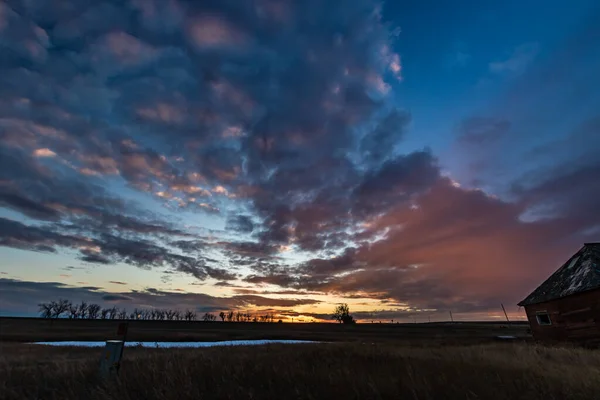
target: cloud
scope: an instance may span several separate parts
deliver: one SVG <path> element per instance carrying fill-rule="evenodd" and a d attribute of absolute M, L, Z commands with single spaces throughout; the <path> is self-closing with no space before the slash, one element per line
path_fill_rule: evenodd
<path fill-rule="evenodd" d="M 34 156 L 39 157 L 52 157 L 56 156 L 56 153 L 51 150 L 46 148 L 41 148 L 43 149 L 36 149 L 33 154 Z"/>
<path fill-rule="evenodd" d="M 500 61 L 491 62 L 489 65 L 490 72 L 498 74 L 519 74 L 525 71 L 527 68 L 533 61 L 539 52 L 540 48 L 539 43 L 527 43 L 517 46 L 508 58 Z"/>
<path fill-rule="evenodd" d="M 109 302 L 120 301 L 128 301 L 133 300 L 129 297 L 120 295 L 104 295 L 103 297 L 102 295 L 102 300 Z"/>
<path fill-rule="evenodd" d="M 127 285 L 127 283 L 126 282 L 116 281 L 109 281 L 109 283 L 120 285 Z"/>
<path fill-rule="evenodd" d="M 176 309 L 180 310 L 191 309 L 200 312 L 212 312 L 224 310 L 247 310 L 247 306 L 256 305 L 262 307 L 281 307 L 286 308 L 304 304 L 315 304 L 319 301 L 308 299 L 278 299 L 259 296 L 248 296 L 214 297 L 210 295 L 177 291 L 164 291 L 149 287 L 146 291 L 133 291 L 118 293 L 108 293 L 97 287 L 80 287 L 54 282 L 34 282 L 3 278 L 0 278 L 0 300 L 3 305 L 3 309 L 9 309 L 17 313 L 32 315 L 37 314 L 38 308 L 37 304 L 63 298 L 76 302 L 83 301 L 90 303 L 96 303 L 106 307 L 116 306 L 128 309 L 132 312 L 134 308 L 143 308 Z M 277 308 L 272 310 L 277 312 Z"/>
<path fill-rule="evenodd" d="M 240 232 L 245 233 L 251 233 L 254 229 L 254 224 L 250 216 L 244 215 L 234 215 L 227 218 L 226 229 Z"/>
<path fill-rule="evenodd" d="M 498 140 L 508 133 L 510 126 L 510 121 L 495 118 L 485 117 L 472 117 L 465 120 L 463 120 L 458 129 L 458 140 L 464 143 L 475 145 Z"/>
<path fill-rule="evenodd" d="M 509 195 L 498 198 L 469 184 L 458 187 L 441 171 L 445 166 L 430 149 L 407 151 L 404 145 L 413 120 L 411 114 L 395 105 L 391 93 L 402 73 L 402 58 L 392 50 L 398 33 L 382 18 L 378 0 L 278 2 L 262 0 L 232 8 L 225 2 L 140 1 L 85 1 L 71 5 L 23 2 L 15 13 L 3 6 L 0 75 L 0 206 L 11 216 L 0 218 L 0 246 L 77 258 L 89 268 L 104 264 L 123 264 L 165 275 L 182 274 L 219 287 L 235 287 L 238 280 L 260 293 L 237 293 L 243 297 L 223 298 L 162 291 L 110 294 L 53 285 L 52 294 L 72 293 L 91 298 L 123 295 L 129 304 L 181 305 L 209 310 L 240 305 L 296 307 L 315 304 L 296 298 L 312 292 L 385 300 L 399 306 L 477 311 L 518 299 L 599 223 L 592 209 L 597 199 L 594 119 L 587 114 L 575 141 L 551 141 L 548 135 L 561 124 L 544 125 L 547 116 L 559 115 L 562 121 L 583 119 L 570 110 L 593 110 L 596 76 L 593 36 L 600 25 L 591 23 L 544 66 L 536 44 L 525 45 L 488 66 L 493 74 L 515 75 L 499 105 L 467 118 L 458 128 L 459 153 L 470 165 L 480 160 L 486 168 L 469 168 L 467 183 L 482 182 L 492 186 L 500 179 Z M 531 136 L 543 137 L 557 148 L 577 148 L 577 154 L 551 151 L 555 168 L 534 169 L 520 144 Z M 545 219 L 522 217 L 538 208 L 551 210 Z M 263 298 L 267 291 L 292 296 L 288 299 Z M 550 99 L 557 107 L 532 100 L 531 96 Z M 533 108 L 540 112 L 529 119 L 522 114 Z"/>

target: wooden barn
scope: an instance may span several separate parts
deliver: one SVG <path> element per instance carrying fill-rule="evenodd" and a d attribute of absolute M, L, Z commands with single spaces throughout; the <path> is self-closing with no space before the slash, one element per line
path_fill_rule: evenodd
<path fill-rule="evenodd" d="M 566 341 L 595 346 L 600 345 L 600 243 L 587 243 L 561 267 L 519 304 L 525 308 L 533 336 L 537 340 L 545 342 L 555 342 Z"/>

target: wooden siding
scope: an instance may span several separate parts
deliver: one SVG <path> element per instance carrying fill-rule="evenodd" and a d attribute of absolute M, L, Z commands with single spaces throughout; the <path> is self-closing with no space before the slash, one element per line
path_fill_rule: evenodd
<path fill-rule="evenodd" d="M 589 291 L 542 303 L 525 306 L 532 333 L 535 339 L 544 342 L 573 342 L 595 346 L 600 345 L 600 289 Z M 536 318 L 536 313 L 546 311 L 550 317 L 552 325 L 540 325 Z"/>

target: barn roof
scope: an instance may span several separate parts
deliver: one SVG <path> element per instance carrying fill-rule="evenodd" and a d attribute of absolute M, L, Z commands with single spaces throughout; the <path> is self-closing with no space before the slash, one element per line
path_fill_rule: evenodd
<path fill-rule="evenodd" d="M 560 268 L 528 296 L 517 305 L 524 306 L 544 302 L 568 296 L 590 290 L 600 289 L 600 243 L 585 243 L 583 247 L 576 253 Z"/>

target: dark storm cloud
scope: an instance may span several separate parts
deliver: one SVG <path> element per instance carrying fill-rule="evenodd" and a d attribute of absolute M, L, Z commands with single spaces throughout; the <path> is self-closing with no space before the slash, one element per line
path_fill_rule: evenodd
<path fill-rule="evenodd" d="M 254 224 L 250 216 L 244 215 L 234 215 L 228 217 L 227 222 L 226 228 L 232 230 L 244 233 L 251 233 L 254 229 Z"/>
<path fill-rule="evenodd" d="M 133 300 L 129 297 L 120 295 L 104 295 L 103 297 L 102 295 L 102 300 L 110 302 L 117 301 L 128 301 Z"/>
<path fill-rule="evenodd" d="M 65 235 L 49 230 L 44 227 L 38 227 L 28 226 L 16 221 L 4 218 L 0 218 L 0 245 L 28 250 L 47 252 L 56 252 L 56 246 L 67 247 L 75 247 L 86 243 L 84 239 L 76 236 Z"/>
<path fill-rule="evenodd" d="M 253 295 L 238 295 L 231 298 L 240 302 L 240 306 L 244 304 L 257 306 L 262 307 L 292 307 L 302 305 L 310 305 L 320 303 L 320 301 L 312 299 L 278 299 L 266 298 L 261 296 Z"/>
<path fill-rule="evenodd" d="M 367 215 L 386 211 L 389 207 L 404 202 L 432 186 L 439 178 L 439 169 L 433 156 L 427 151 L 413 153 L 407 156 L 398 157 L 383 164 L 379 169 L 368 174 L 361 183 L 354 191 L 356 202 L 354 209 L 359 215 Z"/>
<path fill-rule="evenodd" d="M 407 132 L 409 123 L 411 122 L 411 116 L 408 112 L 401 110 L 393 110 L 380 121 L 372 132 L 369 132 L 361 141 L 360 146 L 366 160 L 380 163 L 385 160 L 393 153 L 395 147 L 404 137 Z"/>
<path fill-rule="evenodd" d="M 253 215 L 232 215 L 226 227 L 234 232 L 255 233 L 259 240 L 255 250 L 233 243 L 224 249 L 240 263 L 250 256 L 263 258 L 294 239 L 300 248 L 313 251 L 343 247 L 350 203 L 339 204 L 362 178 L 350 156 L 358 143 L 353 127 L 372 118 L 382 103 L 382 97 L 389 89 L 384 79 L 397 73 L 390 66 L 397 57 L 390 50 L 389 29 L 382 23 L 374 1 L 320 3 L 316 0 L 299 4 L 258 0 L 242 5 L 177 2 L 84 2 L 70 7 L 14 1 L 7 10 L 2 36 L 12 40 L 1 43 L 11 49 L 9 62 L 2 64 L 0 124 L 4 141 L 2 148 L 21 158 L 10 163 L 19 167 L 3 176 L 2 204 L 30 217 L 52 221 L 65 220 L 74 232 L 100 242 L 101 251 L 83 249 L 81 258 L 87 262 L 108 263 L 118 260 L 145 267 L 167 263 L 195 276 L 214 275 L 219 278 L 232 278 L 218 269 L 207 271 L 202 259 L 165 253 L 147 236 L 185 235 L 184 231 L 151 216 L 141 214 L 138 206 L 111 194 L 105 187 L 106 179 L 123 178 L 131 188 L 150 193 L 169 207 L 216 214 L 232 199 L 246 199 Z M 362 151 L 367 162 L 383 156 L 375 144 L 382 141 L 391 148 L 404 134 L 409 115 L 394 110 L 361 140 Z M 194 242 L 170 241 L 179 250 L 199 252 Z"/>
<path fill-rule="evenodd" d="M 31 200 L 18 194 L 12 193 L 0 193 L 0 204 L 5 207 L 18 211 L 31 218 L 43 220 L 55 220 L 59 219 L 59 212 L 56 210 Z"/>
<path fill-rule="evenodd" d="M 195 258 L 172 253 L 166 248 L 144 240 L 134 240 L 116 236 L 105 233 L 93 238 L 64 234 L 57 231 L 51 226 L 43 226 L 39 227 L 26 225 L 19 222 L 4 218 L 0 218 L 0 245 L 28 250 L 46 252 L 55 252 L 60 248 L 74 248 L 79 250 L 81 260 L 89 263 L 106 264 L 121 262 L 144 268 L 168 266 L 174 270 L 192 275 L 200 280 L 204 280 L 210 277 L 217 279 L 234 279 L 235 275 L 223 269 L 208 266 L 202 258 Z"/>

